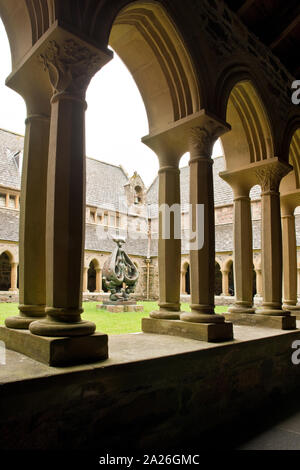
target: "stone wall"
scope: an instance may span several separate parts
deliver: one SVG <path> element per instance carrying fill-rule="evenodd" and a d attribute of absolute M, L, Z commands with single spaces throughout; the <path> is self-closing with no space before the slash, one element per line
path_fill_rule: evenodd
<path fill-rule="evenodd" d="M 259 407 L 265 405 L 278 407 L 289 392 L 298 390 L 300 385 L 300 367 L 291 363 L 292 342 L 299 339 L 299 332 L 272 332 L 266 331 L 266 337 L 248 338 L 228 344 L 202 346 L 200 342 L 188 340 L 184 343 L 176 338 L 153 335 L 123 335 L 110 338 L 111 357 L 108 361 L 90 366 L 62 369 L 48 368 L 22 356 L 22 377 L 14 383 L 14 374 L 1 378 L 0 397 L 0 449 L 95 449 L 99 455 L 115 450 L 126 449 L 128 455 L 132 449 L 143 452 L 149 449 L 165 450 L 169 447 L 179 450 L 194 444 L 198 450 L 203 450 L 202 432 L 206 434 L 216 426 L 227 425 L 229 433 L 235 419 L 245 419 L 246 413 L 256 412 Z M 10 352 L 7 367 L 16 367 L 16 353 Z M 210 446 L 222 446 L 223 436 L 216 434 Z M 139 353 L 134 345 L 138 342 L 140 346 Z M 248 427 L 245 420 L 243 428 Z"/>

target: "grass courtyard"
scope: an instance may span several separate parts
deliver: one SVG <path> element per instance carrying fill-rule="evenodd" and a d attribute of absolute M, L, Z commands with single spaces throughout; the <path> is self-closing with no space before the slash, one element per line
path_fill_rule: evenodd
<path fill-rule="evenodd" d="M 101 310 L 96 309 L 97 302 L 83 302 L 84 313 L 81 318 L 92 321 L 96 324 L 97 330 L 110 334 L 135 333 L 141 331 L 141 318 L 148 316 L 151 311 L 158 309 L 157 302 L 138 302 L 138 304 L 144 306 L 144 312 L 116 313 L 111 313 Z M 0 303 L 0 324 L 4 324 L 5 318 L 11 315 L 16 315 L 18 312 L 17 303 Z M 227 311 L 228 306 L 216 306 L 215 311 L 218 313 L 222 313 Z M 190 311 L 189 304 L 183 303 L 181 306 L 182 311 Z"/>

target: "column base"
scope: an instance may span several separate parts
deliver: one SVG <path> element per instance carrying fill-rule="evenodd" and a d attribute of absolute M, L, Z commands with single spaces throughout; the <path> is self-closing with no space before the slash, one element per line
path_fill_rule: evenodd
<path fill-rule="evenodd" d="M 46 318 L 42 320 L 32 322 L 29 327 L 30 332 L 35 335 L 41 336 L 56 337 L 61 337 L 88 336 L 93 334 L 96 330 L 96 326 L 93 322 L 80 320 L 82 321 L 70 323 L 66 322 L 54 321 Z"/>
<path fill-rule="evenodd" d="M 157 319 L 164 319 L 175 320 L 179 320 L 180 318 L 181 311 L 162 310 L 158 310 L 160 311 L 153 311 L 149 313 L 150 318 Z"/>
<path fill-rule="evenodd" d="M 5 347 L 23 354 L 30 357 L 35 360 L 51 366 L 67 366 L 104 360 L 108 358 L 108 337 L 106 334 L 96 333 L 90 336 L 84 336 L 72 338 L 60 337 L 62 338 L 53 338 L 37 336 L 32 334 L 28 331 L 20 330 L 15 330 L 0 326 L 0 339 L 5 343 Z"/>
<path fill-rule="evenodd" d="M 28 329 L 31 323 L 40 319 L 45 318 L 45 305 L 24 305 L 20 304 L 18 308 L 19 308 L 20 312 L 19 314 L 12 317 L 5 318 L 5 323 L 6 327 L 14 329 Z"/>
<path fill-rule="evenodd" d="M 296 319 L 300 319 L 300 305 L 283 305 L 283 310 L 285 310 L 289 311 L 292 315 L 296 317 Z"/>
<path fill-rule="evenodd" d="M 5 319 L 5 324 L 7 328 L 16 329 L 28 330 L 31 323 L 35 321 L 37 321 L 37 317 L 31 317 L 19 315 L 17 315 L 13 317 L 9 317 Z"/>
<path fill-rule="evenodd" d="M 255 308 L 251 307 L 245 307 L 238 305 L 234 305 L 228 308 L 228 313 L 239 313 L 254 314 L 255 312 Z"/>
<path fill-rule="evenodd" d="M 232 323 L 226 322 L 218 324 L 185 322 L 180 320 L 173 320 L 149 318 L 142 318 L 142 331 L 145 333 L 161 334 L 182 337 L 200 341 L 213 342 L 232 340 L 233 338 L 233 327 Z"/>
<path fill-rule="evenodd" d="M 183 312 L 180 316 L 180 320 L 185 322 L 209 324 L 219 324 L 224 323 L 224 317 L 225 316 L 214 313 L 201 313 L 195 312 L 191 311 L 193 312 Z"/>
<path fill-rule="evenodd" d="M 292 330 L 296 329 L 296 316 L 286 315 L 281 316 L 277 315 L 275 316 L 265 315 L 261 315 L 257 313 L 240 313 L 232 311 L 224 314 L 226 321 L 231 321 L 235 325 L 255 326 L 260 327 L 272 328 L 282 330 Z"/>

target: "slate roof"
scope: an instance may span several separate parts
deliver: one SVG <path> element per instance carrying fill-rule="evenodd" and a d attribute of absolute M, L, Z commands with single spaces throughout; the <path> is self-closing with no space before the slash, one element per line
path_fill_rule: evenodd
<path fill-rule="evenodd" d="M 218 156 L 213 159 L 214 162 L 213 167 L 214 191 L 214 201 L 215 207 L 233 204 L 233 194 L 230 185 L 220 178 L 219 173 L 226 170 L 225 158 L 222 156 Z M 189 165 L 180 169 L 180 188 L 182 209 L 187 211 L 187 206 L 189 203 Z M 158 178 L 155 178 L 147 193 L 147 203 L 153 204 L 157 202 L 158 198 Z M 253 199 L 260 199 L 260 186 L 255 186 L 251 189 L 250 196 Z"/>
<path fill-rule="evenodd" d="M 14 155 L 18 152 L 22 152 L 23 150 L 24 137 L 4 130 L 0 128 L 0 185 L 16 189 L 20 189 L 20 172 L 15 160 Z"/>
<path fill-rule="evenodd" d="M 115 236 L 115 232 L 112 230 L 105 232 L 103 230 L 103 226 L 95 224 L 86 224 L 86 234 L 85 249 L 95 251 L 104 251 L 111 252 L 114 247 L 115 249 L 115 244 L 113 241 L 113 237 Z M 124 234 L 126 239 L 126 243 L 125 247 L 126 251 L 132 255 L 142 256 L 146 257 L 147 253 L 148 239 L 132 239 Z M 120 229 L 120 235 L 122 235 L 122 231 Z M 157 248 L 155 251 L 157 252 Z"/>
<path fill-rule="evenodd" d="M 87 205 L 105 208 L 109 210 L 116 210 L 119 206 L 119 198 L 125 198 L 124 185 L 130 181 L 124 170 L 120 167 L 96 160 L 88 157 L 86 161 L 87 175 Z M 22 151 L 24 138 L 19 135 L 0 129 L 0 185 L 17 189 L 20 189 L 20 173 L 13 156 L 17 151 Z M 215 157 L 213 166 L 215 206 L 221 206 L 233 203 L 232 191 L 229 185 L 219 177 L 219 172 L 226 169 L 224 157 Z M 18 242 L 19 216 L 18 212 L 1 207 L 0 239 Z M 103 226 L 87 223 L 85 248 L 89 250 L 110 252 L 115 244 L 112 240 L 113 231 L 110 235 L 110 239 L 102 238 L 99 234 Z M 232 251 L 233 237 L 232 224 L 216 225 L 216 251 Z M 141 239 L 133 240 L 127 237 L 126 248 L 130 254 L 146 256 L 149 241 Z M 189 204 L 189 166 L 180 169 L 181 199 L 184 208 Z M 147 204 L 158 204 L 158 178 L 155 179 L 147 192 Z M 253 231 L 254 235 L 253 244 L 254 249 L 260 248 L 260 221 L 253 221 Z M 251 190 L 251 197 L 255 199 L 260 198 L 260 189 L 258 185 Z M 157 240 L 153 239 L 151 243 L 151 256 L 157 256 Z M 297 224 L 297 245 L 300 246 L 300 224 Z M 158 209 L 154 208 L 151 215 L 155 216 Z M 184 242 L 182 251 L 186 252 Z M 300 223 L 300 214 L 298 218 Z"/>
<path fill-rule="evenodd" d="M 96 160 L 91 158 L 86 158 L 86 180 L 87 194 L 86 196 L 87 204 L 112 210 L 118 209 L 120 197 L 124 199 L 125 195 L 124 185 L 128 183 L 128 178 L 123 169 L 120 167 Z"/>
<path fill-rule="evenodd" d="M 18 211 L 7 209 L 1 208 L 1 212 L 0 235 L 0 240 L 11 241 L 18 242 L 19 236 L 19 215 Z"/>

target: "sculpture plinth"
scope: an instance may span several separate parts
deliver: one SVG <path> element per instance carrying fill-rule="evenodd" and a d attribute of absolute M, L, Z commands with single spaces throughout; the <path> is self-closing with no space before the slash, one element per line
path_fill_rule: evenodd
<path fill-rule="evenodd" d="M 143 306 L 137 305 L 135 301 L 130 299 L 130 294 L 134 292 L 138 279 L 139 273 L 137 268 L 125 251 L 122 246 L 125 242 L 125 239 L 121 238 L 115 238 L 114 241 L 117 245 L 109 257 L 104 264 L 103 271 L 104 287 L 111 292 L 109 300 L 97 305 L 97 309 L 103 309 L 113 313 L 130 312 L 143 311 Z"/>

